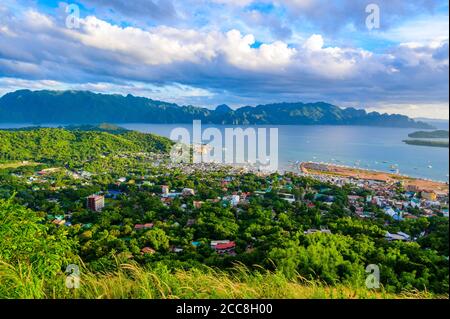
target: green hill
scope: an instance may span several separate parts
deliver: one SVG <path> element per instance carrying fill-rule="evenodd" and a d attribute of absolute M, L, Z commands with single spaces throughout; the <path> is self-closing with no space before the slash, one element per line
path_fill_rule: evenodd
<path fill-rule="evenodd" d="M 169 139 L 151 134 L 147 134 L 111 127 L 102 126 L 96 131 L 92 131 L 92 126 L 90 131 L 84 130 L 77 127 L 73 127 L 68 129 L 58 128 L 33 128 L 17 130 L 0 130 L 0 161 L 9 161 L 18 160 L 23 161 L 30 160 L 42 162 L 65 164 L 69 161 L 84 161 L 94 159 L 103 156 L 125 152 L 159 152 L 163 153 L 168 152 L 172 144 Z M 114 128 L 114 134 L 110 132 Z M 109 130 L 107 133 L 105 129 Z"/>

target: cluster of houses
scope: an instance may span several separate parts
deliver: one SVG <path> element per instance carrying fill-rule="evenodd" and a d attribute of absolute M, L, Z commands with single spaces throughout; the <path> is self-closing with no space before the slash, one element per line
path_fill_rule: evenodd
<path fill-rule="evenodd" d="M 371 189 L 374 195 L 370 195 L 365 198 L 354 195 L 349 195 L 348 198 L 349 205 L 355 207 L 357 216 L 364 218 L 371 217 L 371 213 L 365 212 L 364 209 L 364 204 L 369 203 L 380 207 L 386 214 L 399 221 L 406 219 L 415 219 L 419 217 L 431 217 L 441 214 L 445 217 L 448 217 L 448 195 L 440 194 L 430 190 L 414 191 L 410 189 L 401 194 L 396 193 L 396 190 L 388 186 L 384 188 Z M 407 210 L 410 208 L 416 208 L 420 213 L 420 215 L 412 214 Z"/>

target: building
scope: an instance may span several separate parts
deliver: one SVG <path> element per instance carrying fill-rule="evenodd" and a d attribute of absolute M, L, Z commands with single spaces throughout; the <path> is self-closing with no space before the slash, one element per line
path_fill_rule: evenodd
<path fill-rule="evenodd" d="M 429 191 L 425 190 L 421 192 L 421 197 L 427 200 L 432 201 L 437 201 L 437 194 L 433 191 Z"/>
<path fill-rule="evenodd" d="M 221 240 L 217 241 L 212 241 L 211 244 L 211 248 L 212 248 L 219 254 L 224 254 L 235 255 L 235 252 L 236 244 L 234 241 L 224 240 Z"/>
<path fill-rule="evenodd" d="M 164 195 L 168 195 L 169 193 L 169 186 L 165 185 L 162 185 L 162 194 Z"/>
<path fill-rule="evenodd" d="M 231 197 L 231 201 L 230 201 L 232 206 L 236 206 L 238 205 L 240 200 L 240 196 L 238 195 L 232 195 Z"/>
<path fill-rule="evenodd" d="M 285 193 L 279 193 L 280 198 L 290 203 L 294 203 L 295 201 L 295 196 L 293 194 Z"/>
<path fill-rule="evenodd" d="M 193 189 L 189 188 L 184 188 L 182 191 L 182 195 L 185 196 L 195 196 L 195 191 Z"/>
<path fill-rule="evenodd" d="M 153 249 L 149 247 L 145 247 L 141 249 L 141 254 L 143 255 L 150 254 L 154 254 L 156 251 Z"/>
<path fill-rule="evenodd" d="M 410 192 L 414 192 L 415 193 L 419 192 L 419 187 L 417 185 L 409 184 L 408 186 L 407 184 L 406 191 Z"/>
<path fill-rule="evenodd" d="M 388 232 L 385 235 L 385 239 L 389 241 L 408 241 L 410 240 L 410 236 L 409 235 L 402 232 L 398 232 L 397 234 L 392 234 Z"/>
<path fill-rule="evenodd" d="M 148 223 L 146 224 L 136 224 L 134 227 L 135 230 L 141 230 L 150 229 L 154 227 L 154 224 L 152 223 Z"/>
<path fill-rule="evenodd" d="M 194 208 L 199 209 L 201 208 L 204 202 L 202 201 L 193 201 L 193 204 Z"/>
<path fill-rule="evenodd" d="M 316 229 L 309 229 L 306 231 L 304 231 L 305 236 L 306 235 L 309 235 L 320 232 L 326 234 L 331 234 L 331 231 L 328 229 L 321 228 L 320 230 Z"/>
<path fill-rule="evenodd" d="M 104 207 L 105 206 L 104 201 L 104 196 L 98 195 L 92 195 L 88 197 L 87 198 L 87 208 L 93 211 L 97 212 L 101 211 Z"/>

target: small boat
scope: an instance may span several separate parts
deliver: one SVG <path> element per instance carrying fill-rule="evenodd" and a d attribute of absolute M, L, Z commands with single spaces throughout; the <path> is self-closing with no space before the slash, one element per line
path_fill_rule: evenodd
<path fill-rule="evenodd" d="M 433 168 L 432 165 L 428 165 L 428 168 L 431 169 Z"/>

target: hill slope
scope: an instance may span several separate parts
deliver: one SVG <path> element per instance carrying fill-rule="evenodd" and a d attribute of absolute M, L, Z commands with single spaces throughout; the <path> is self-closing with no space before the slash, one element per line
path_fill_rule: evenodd
<path fill-rule="evenodd" d="M 169 152 L 172 143 L 169 139 L 155 135 L 116 129 L 118 133 L 111 133 L 103 131 L 106 127 L 102 126 L 96 131 L 86 131 L 81 128 L 73 127 L 72 129 L 52 128 L 38 128 L 15 130 L 0 130 L 0 161 L 21 160 L 33 160 L 54 163 L 64 163 L 75 160 L 83 161 L 111 154 L 117 154 L 121 152 Z"/>
<path fill-rule="evenodd" d="M 433 128 L 428 124 L 415 121 L 403 115 L 391 115 L 374 112 L 370 113 L 352 108 L 343 109 L 325 102 L 313 103 L 284 103 L 261 105 L 254 107 L 248 106 L 233 110 L 224 105 L 220 106 L 215 110 L 190 106 L 179 106 L 175 104 L 129 95 L 125 96 L 98 94 L 82 91 L 38 91 L 20 90 L 4 95 L 0 100 L 0 122 L 21 123 L 82 123 L 87 124 L 107 122 L 112 123 L 191 123 L 195 119 L 209 124 L 262 125 L 362 125 L 388 127 L 406 127 L 428 129 Z"/>

